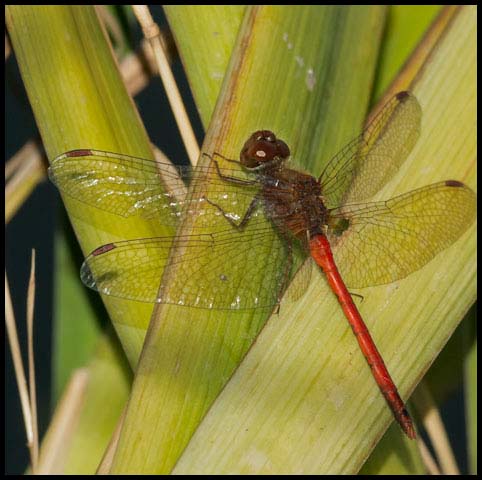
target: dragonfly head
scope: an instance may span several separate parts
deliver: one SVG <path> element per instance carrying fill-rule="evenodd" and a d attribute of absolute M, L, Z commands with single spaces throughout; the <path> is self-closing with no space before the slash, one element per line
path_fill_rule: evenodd
<path fill-rule="evenodd" d="M 240 157 L 241 164 L 248 170 L 261 170 L 280 164 L 290 156 L 290 151 L 288 145 L 280 139 L 277 139 L 274 133 L 268 130 L 260 130 L 253 133 L 246 142 L 241 150 Z"/>

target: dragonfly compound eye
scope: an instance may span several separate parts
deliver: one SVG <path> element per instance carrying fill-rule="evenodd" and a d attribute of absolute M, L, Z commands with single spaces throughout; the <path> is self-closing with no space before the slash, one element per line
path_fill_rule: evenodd
<path fill-rule="evenodd" d="M 281 140 L 279 138 L 276 142 L 277 150 L 277 156 L 283 159 L 289 158 L 290 154 L 290 150 L 287 144 Z"/>
<path fill-rule="evenodd" d="M 273 143 L 276 141 L 276 137 L 274 133 L 272 131 L 266 130 L 260 130 L 253 133 L 248 141 L 252 139 L 255 141 L 264 140 Z"/>
<path fill-rule="evenodd" d="M 276 139 L 276 136 L 271 131 L 265 130 L 254 132 L 243 146 L 240 154 L 240 158 L 242 165 L 249 169 L 255 169 L 271 161 L 276 158 L 284 159 L 288 157 L 290 153 L 289 148 L 283 141 Z"/>

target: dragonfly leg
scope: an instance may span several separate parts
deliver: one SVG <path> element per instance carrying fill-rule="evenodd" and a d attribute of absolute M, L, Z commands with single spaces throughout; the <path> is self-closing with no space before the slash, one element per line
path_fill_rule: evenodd
<path fill-rule="evenodd" d="M 213 159 L 213 157 L 206 153 L 202 154 L 207 157 L 214 163 L 218 176 L 223 180 L 227 182 L 234 183 L 240 185 L 252 185 L 260 183 L 256 180 L 251 180 L 239 178 L 223 174 L 220 169 L 218 161 Z M 229 159 L 217 153 L 214 153 L 213 156 L 216 155 L 225 160 L 239 165 L 241 163 L 235 160 Z"/>
<path fill-rule="evenodd" d="M 231 159 L 217 152 L 213 152 L 213 154 L 211 157 L 209 154 L 205 153 L 202 153 L 209 158 L 214 161 L 213 158 L 215 156 L 219 157 L 228 162 L 236 164 L 241 167 L 241 163 L 239 160 Z"/>
<path fill-rule="evenodd" d="M 357 297 L 361 299 L 361 302 L 363 302 L 364 298 L 364 296 L 356 293 L 350 292 L 349 292 L 351 296 L 353 296 Z"/>
<path fill-rule="evenodd" d="M 251 202 L 248 208 L 239 223 L 234 220 L 222 209 L 222 207 L 205 197 L 204 198 L 208 203 L 219 210 L 227 221 L 238 230 L 242 230 L 250 218 L 259 201 L 259 199 L 256 195 Z"/>

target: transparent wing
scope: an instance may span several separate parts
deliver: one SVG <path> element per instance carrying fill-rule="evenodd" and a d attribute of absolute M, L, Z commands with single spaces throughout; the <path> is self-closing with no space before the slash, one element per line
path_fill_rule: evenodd
<path fill-rule="evenodd" d="M 89 149 L 72 151 L 61 155 L 53 160 L 49 168 L 50 179 L 61 191 L 81 202 L 123 217 L 136 216 L 151 219 L 160 219 L 167 224 L 176 224 L 188 204 L 199 214 L 203 214 L 202 206 L 192 204 L 205 202 L 201 197 L 196 200 L 192 197 L 186 198 L 187 187 L 185 182 L 195 181 L 195 175 L 190 167 L 175 167 L 170 164 L 115 153 Z M 252 178 L 246 183 L 247 177 L 239 170 L 221 167 L 219 172 L 212 166 L 196 168 L 196 175 L 205 182 L 211 182 L 209 197 L 212 201 L 223 205 L 227 212 L 238 210 L 240 197 L 252 197 L 259 188 L 259 183 Z M 239 185 L 222 177 L 241 181 L 243 187 L 235 190 L 231 187 Z"/>
<path fill-rule="evenodd" d="M 421 115 L 421 108 L 416 98 L 410 92 L 400 92 L 391 99 L 363 132 L 362 134 L 351 142 L 330 160 L 320 177 L 324 199 L 327 206 L 333 208 L 345 203 L 354 202 L 366 199 L 374 195 L 398 170 L 408 156 L 420 135 Z"/>
<path fill-rule="evenodd" d="M 312 274 L 313 260 L 309 260 L 302 263 L 296 274 L 290 284 L 285 296 L 288 302 L 294 302 L 298 300 L 303 297 L 307 290 L 311 280 Z"/>
<path fill-rule="evenodd" d="M 346 285 L 352 288 L 362 288 L 368 286 L 389 283 L 402 278 L 422 267 L 441 251 L 449 246 L 462 235 L 475 219 L 476 205 L 476 195 L 471 189 L 457 181 L 449 180 L 418 189 L 385 202 L 376 202 L 363 205 L 348 205 L 331 211 L 329 237 L 335 259 Z"/>
<path fill-rule="evenodd" d="M 212 233 L 173 238 L 164 237 L 117 242 L 100 247 L 88 256 L 81 269 L 81 278 L 87 286 L 104 294 L 136 301 L 166 303 L 203 308 L 230 309 L 243 309 L 276 305 L 287 284 L 290 266 L 287 262 L 290 245 L 266 221 L 259 218 L 240 232 L 232 228 Z M 162 273 L 167 266 L 173 274 L 165 284 L 161 284 Z M 181 254 L 170 258 L 171 247 L 178 249 Z"/>
<path fill-rule="evenodd" d="M 276 192 L 290 191 L 291 185 L 280 182 L 265 175 L 250 176 L 240 169 L 225 167 L 214 161 L 208 166 L 199 166 L 194 171 L 189 167 L 175 167 L 170 164 L 104 151 L 90 149 L 72 151 L 61 155 L 53 160 L 49 168 L 50 179 L 61 191 L 81 202 L 123 217 L 138 216 L 149 219 L 155 219 L 164 224 L 176 225 L 182 215 L 197 216 L 197 226 L 208 227 L 217 224 L 222 211 L 228 217 L 236 221 L 241 218 L 252 199 L 264 184 L 276 185 Z M 187 184 L 190 184 L 190 195 L 186 196 Z"/>

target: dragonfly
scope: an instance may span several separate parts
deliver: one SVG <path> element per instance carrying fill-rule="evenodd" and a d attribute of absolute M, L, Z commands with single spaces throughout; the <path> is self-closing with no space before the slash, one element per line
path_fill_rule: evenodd
<path fill-rule="evenodd" d="M 49 176 L 61 191 L 78 201 L 122 217 L 136 216 L 170 225 L 189 220 L 189 230 L 176 235 L 114 242 L 98 247 L 86 259 L 81 268 L 81 279 L 89 287 L 103 294 L 135 301 L 165 303 L 209 309 L 240 309 L 278 307 L 294 273 L 303 271 L 300 260 L 310 257 L 323 271 L 353 331 L 379 388 L 398 423 L 410 439 L 416 438 L 414 424 L 348 289 L 392 283 L 421 268 L 460 237 L 475 220 L 476 194 L 458 180 L 445 180 L 383 201 L 367 202 L 399 169 L 420 136 L 422 111 L 415 95 L 404 91 L 395 95 L 360 134 L 328 162 L 319 178 L 289 167 L 290 147 L 269 130 L 258 130 L 251 135 L 242 147 L 238 161 L 217 153 L 207 154 L 208 164 L 193 169 L 126 155 L 92 149 L 73 150 L 56 157 L 49 168 Z M 253 281 L 261 272 L 271 281 L 260 284 Z M 175 274 L 164 280 L 164 269 L 174 270 Z"/>

